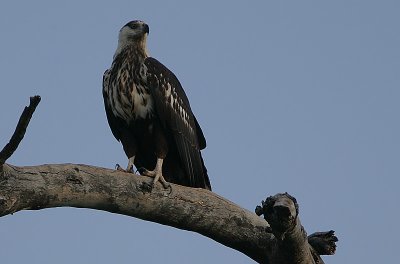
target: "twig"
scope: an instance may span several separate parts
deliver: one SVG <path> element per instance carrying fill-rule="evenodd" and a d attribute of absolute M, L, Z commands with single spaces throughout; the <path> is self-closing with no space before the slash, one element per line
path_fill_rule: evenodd
<path fill-rule="evenodd" d="M 2 170 L 3 165 L 6 161 L 15 151 L 22 140 L 26 132 L 27 127 L 34 112 L 41 99 L 38 95 L 30 97 L 30 103 L 28 107 L 27 105 L 21 115 L 15 130 L 10 140 L 2 150 L 0 153 L 0 173 Z"/>

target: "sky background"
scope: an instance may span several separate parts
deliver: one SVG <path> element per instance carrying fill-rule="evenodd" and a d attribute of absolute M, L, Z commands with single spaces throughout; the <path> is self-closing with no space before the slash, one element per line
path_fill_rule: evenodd
<path fill-rule="evenodd" d="M 121 146 L 113 137 L 107 123 L 102 100 L 102 73 L 110 66 L 116 46 L 119 29 L 130 20 L 139 19 L 146 21 L 151 27 L 148 42 L 150 54 L 171 69 L 179 78 L 189 98 L 193 110 L 205 134 L 208 145 L 203 154 L 215 192 L 252 211 L 267 196 L 286 191 L 296 197 L 300 205 L 300 218 L 308 233 L 334 229 L 339 239 L 336 256 L 323 257 L 326 263 L 400 263 L 398 255 L 400 179 L 400 2 L 358 0 L 314 1 L 130 1 L 3 1 L 0 11 L 0 75 L 1 79 L 0 128 L 0 146 L 8 142 L 24 106 L 29 103 L 29 96 L 39 94 L 42 98 L 23 141 L 8 163 L 21 166 L 51 163 L 81 163 L 111 168 L 117 163 L 128 164 Z M 125 216 L 87 209 L 57 208 L 37 211 L 24 211 L 0 218 L 0 249 L 1 263 L 83 263 L 253 263 L 246 256 L 200 235 Z"/>

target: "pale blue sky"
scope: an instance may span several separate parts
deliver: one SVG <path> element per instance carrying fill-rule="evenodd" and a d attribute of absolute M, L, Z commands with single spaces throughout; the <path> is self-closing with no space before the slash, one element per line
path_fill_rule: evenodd
<path fill-rule="evenodd" d="M 3 146 L 11 135 L 20 114 L 30 95 L 38 94 L 43 97 L 24 140 L 9 162 L 16 165 L 33 165 L 47 163 L 82 163 L 111 168 L 117 163 L 126 164 L 126 158 L 119 143 L 113 138 L 104 113 L 101 91 L 102 74 L 111 63 L 120 27 L 132 19 L 143 19 L 150 25 L 149 52 L 176 73 L 183 85 L 208 142 L 204 157 L 215 192 L 250 210 L 268 196 L 286 191 L 295 196 L 300 204 L 300 217 L 308 233 L 334 229 L 340 239 L 336 256 L 323 258 L 326 263 L 398 263 L 399 186 L 400 162 L 400 48 L 400 1 L 347 1 L 197 1 L 87 1 L 9 1 L 2 3 L 0 11 L 0 73 L 1 79 L 0 142 Z M 59 208 L 46 210 L 20 212 L 0 219 L 0 254 L 2 263 L 167 263 L 252 263 L 246 256 L 199 235 L 124 216 L 84 209 Z"/>

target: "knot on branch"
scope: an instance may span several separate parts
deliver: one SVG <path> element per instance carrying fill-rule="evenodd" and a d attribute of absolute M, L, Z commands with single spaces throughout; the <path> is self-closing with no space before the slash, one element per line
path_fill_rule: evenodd
<path fill-rule="evenodd" d="M 320 256 L 323 255 L 330 255 L 335 254 L 337 238 L 334 234 L 333 230 L 326 232 L 317 232 L 307 237 L 306 232 L 301 224 L 298 216 L 299 212 L 299 208 L 296 199 L 287 193 L 283 193 L 268 197 L 265 201 L 262 201 L 261 206 L 256 206 L 256 215 L 263 215 L 265 220 L 269 223 L 270 227 L 269 232 L 272 232 L 276 239 L 277 247 L 273 256 L 274 259 L 279 259 L 278 263 L 324 263 Z M 288 250 L 294 253 L 288 255 Z M 304 260 L 300 262 L 297 260 Z"/>
<path fill-rule="evenodd" d="M 294 228 L 296 224 L 296 220 L 299 212 L 298 204 L 295 198 L 287 193 L 282 193 L 272 196 L 268 197 L 265 201 L 262 201 L 261 206 L 256 206 L 256 214 L 260 216 L 263 215 L 265 220 L 270 224 L 271 230 L 277 238 L 282 239 L 285 233 L 289 230 Z"/>

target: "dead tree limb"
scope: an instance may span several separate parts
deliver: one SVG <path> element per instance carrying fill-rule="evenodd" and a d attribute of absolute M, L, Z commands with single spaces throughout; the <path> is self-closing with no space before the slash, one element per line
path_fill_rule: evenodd
<path fill-rule="evenodd" d="M 159 183 L 149 191 L 150 178 L 114 170 L 79 164 L 59 164 L 17 167 L 3 162 L 13 153 L 21 140 L 34 110 L 29 111 L 29 120 L 22 122 L 23 129 L 17 128 L 15 133 L 19 135 L 17 140 L 10 140 L 11 147 L 1 157 L 3 161 L 0 177 L 0 216 L 11 214 L 21 210 L 36 210 L 55 207 L 66 207 L 91 208 L 130 216 L 199 233 L 245 254 L 257 262 L 273 264 L 278 263 L 323 263 L 319 255 L 334 254 L 337 239 L 332 231 L 316 233 L 307 238 L 298 216 L 298 205 L 294 198 L 286 194 L 280 194 L 266 199 L 261 206 L 257 207 L 257 214 L 264 214 L 265 220 L 245 209 L 212 192 L 202 189 L 191 188 L 172 184 L 172 190 L 163 188 Z"/>
<path fill-rule="evenodd" d="M 30 104 L 26 107 L 21 115 L 15 130 L 10 140 L 2 150 L 0 153 L 0 171 L 1 173 L 2 166 L 5 162 L 14 152 L 17 148 L 19 144 L 22 140 L 26 132 L 27 127 L 34 112 L 41 99 L 42 98 L 37 95 L 30 98 Z"/>
<path fill-rule="evenodd" d="M 270 258 L 275 260 L 278 263 L 283 263 L 287 264 L 296 263 L 300 264 L 319 263 L 324 263 L 319 255 L 334 254 L 336 247 L 335 243 L 337 239 L 333 231 L 316 233 L 308 237 L 302 225 L 298 216 L 299 212 L 299 208 L 296 199 L 287 193 L 268 197 L 263 203 L 262 201 L 262 206 L 257 206 L 256 211 L 258 215 L 264 215 L 264 218 L 270 225 L 269 231 L 274 235 L 275 243 L 275 247 Z"/>

